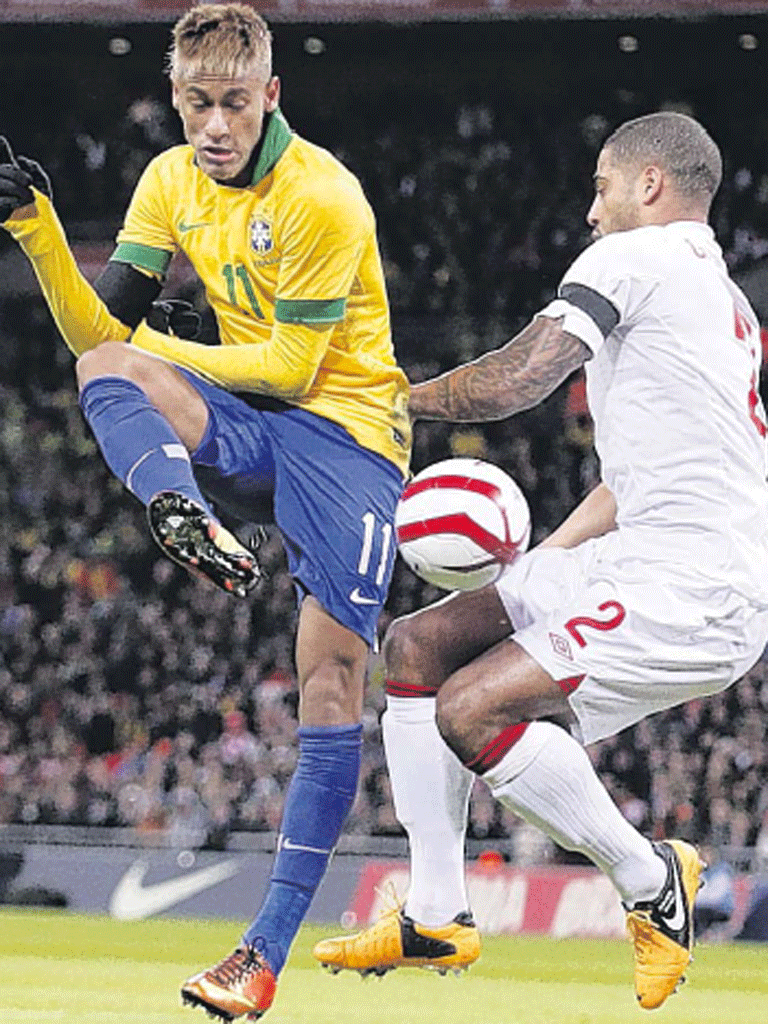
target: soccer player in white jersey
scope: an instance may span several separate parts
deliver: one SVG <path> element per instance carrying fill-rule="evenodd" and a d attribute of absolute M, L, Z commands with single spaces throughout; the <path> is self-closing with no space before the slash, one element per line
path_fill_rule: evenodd
<path fill-rule="evenodd" d="M 387 636 L 388 705 L 384 718 L 384 735 L 398 817 L 408 832 L 411 846 L 411 885 L 405 905 L 360 934 L 319 942 L 314 955 L 330 967 L 380 971 L 407 964 L 465 968 L 479 955 L 479 942 L 468 905 L 463 870 L 463 845 L 469 789 L 478 774 L 505 806 L 541 828 L 562 847 L 585 854 L 612 879 L 625 906 L 635 952 L 635 996 L 643 1008 L 656 1008 L 675 990 L 689 964 L 693 941 L 692 908 L 702 866 L 694 846 L 678 840 L 652 843 L 628 823 L 609 797 L 582 746 L 617 732 L 656 711 L 724 689 L 751 669 L 768 641 L 768 499 L 765 414 L 756 389 L 760 363 L 759 327 L 746 298 L 730 279 L 707 218 L 722 173 L 719 149 L 699 123 L 679 113 L 656 113 L 625 123 L 610 136 L 599 155 L 589 219 L 595 241 L 567 271 L 556 298 L 516 337 L 499 349 L 413 388 L 410 410 L 415 418 L 473 421 L 503 418 L 539 402 L 583 363 L 603 480 L 550 538 L 515 564 L 498 583 L 473 593 L 460 593 L 394 622 Z M 568 716 L 573 733 L 542 718 Z"/>

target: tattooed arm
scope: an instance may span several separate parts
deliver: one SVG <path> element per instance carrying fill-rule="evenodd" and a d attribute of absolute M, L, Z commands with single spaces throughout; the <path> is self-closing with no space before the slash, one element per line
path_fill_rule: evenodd
<path fill-rule="evenodd" d="M 591 350 L 580 339 L 562 329 L 562 319 L 537 316 L 526 328 L 500 348 L 425 382 L 412 385 L 409 409 L 412 418 L 441 419 L 456 421 L 480 421 L 501 419 L 536 405 L 551 393 L 572 371 L 591 358 Z"/>

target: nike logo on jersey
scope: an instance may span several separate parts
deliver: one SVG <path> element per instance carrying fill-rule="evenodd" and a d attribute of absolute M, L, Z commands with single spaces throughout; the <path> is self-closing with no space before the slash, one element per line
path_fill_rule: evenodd
<path fill-rule="evenodd" d="M 199 228 L 210 226 L 210 222 L 201 222 L 189 224 L 182 220 L 177 225 L 179 232 L 184 233 Z"/>
<path fill-rule="evenodd" d="M 109 915 L 119 920 L 140 920 L 162 912 L 191 897 L 196 895 L 237 874 L 241 866 L 236 860 L 227 860 L 159 883 L 144 885 L 144 880 L 150 864 L 144 860 L 138 860 L 129 867 L 114 889 L 109 904 Z"/>
<path fill-rule="evenodd" d="M 349 598 L 352 603 L 359 605 L 375 605 L 379 603 L 378 598 L 370 598 L 366 597 L 360 593 L 360 588 L 357 587 L 350 593 Z"/>
<path fill-rule="evenodd" d="M 281 834 L 278 843 L 278 851 L 282 850 L 306 852 L 328 855 L 333 851 L 327 849 L 319 848 L 307 845 L 296 843 Z"/>

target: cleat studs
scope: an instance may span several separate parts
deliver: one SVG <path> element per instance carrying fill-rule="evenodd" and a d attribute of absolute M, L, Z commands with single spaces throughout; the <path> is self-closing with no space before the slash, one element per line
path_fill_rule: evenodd
<path fill-rule="evenodd" d="M 331 966 L 332 965 L 326 965 L 332 975 L 339 975 L 341 968 L 335 965 Z"/>

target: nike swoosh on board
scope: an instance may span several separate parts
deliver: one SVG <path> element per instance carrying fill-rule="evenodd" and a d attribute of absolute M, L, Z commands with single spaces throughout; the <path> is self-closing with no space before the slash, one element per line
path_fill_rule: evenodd
<path fill-rule="evenodd" d="M 349 598 L 352 603 L 360 605 L 374 605 L 379 603 L 378 599 L 366 597 L 360 593 L 360 588 L 357 587 L 350 593 Z"/>
<path fill-rule="evenodd" d="M 133 863 L 118 882 L 111 896 L 108 909 L 111 916 L 119 920 L 140 920 L 162 912 L 191 897 L 237 874 L 241 870 L 239 861 L 229 860 L 211 865 L 178 877 L 145 886 L 143 882 L 150 865 L 143 859 Z"/>

